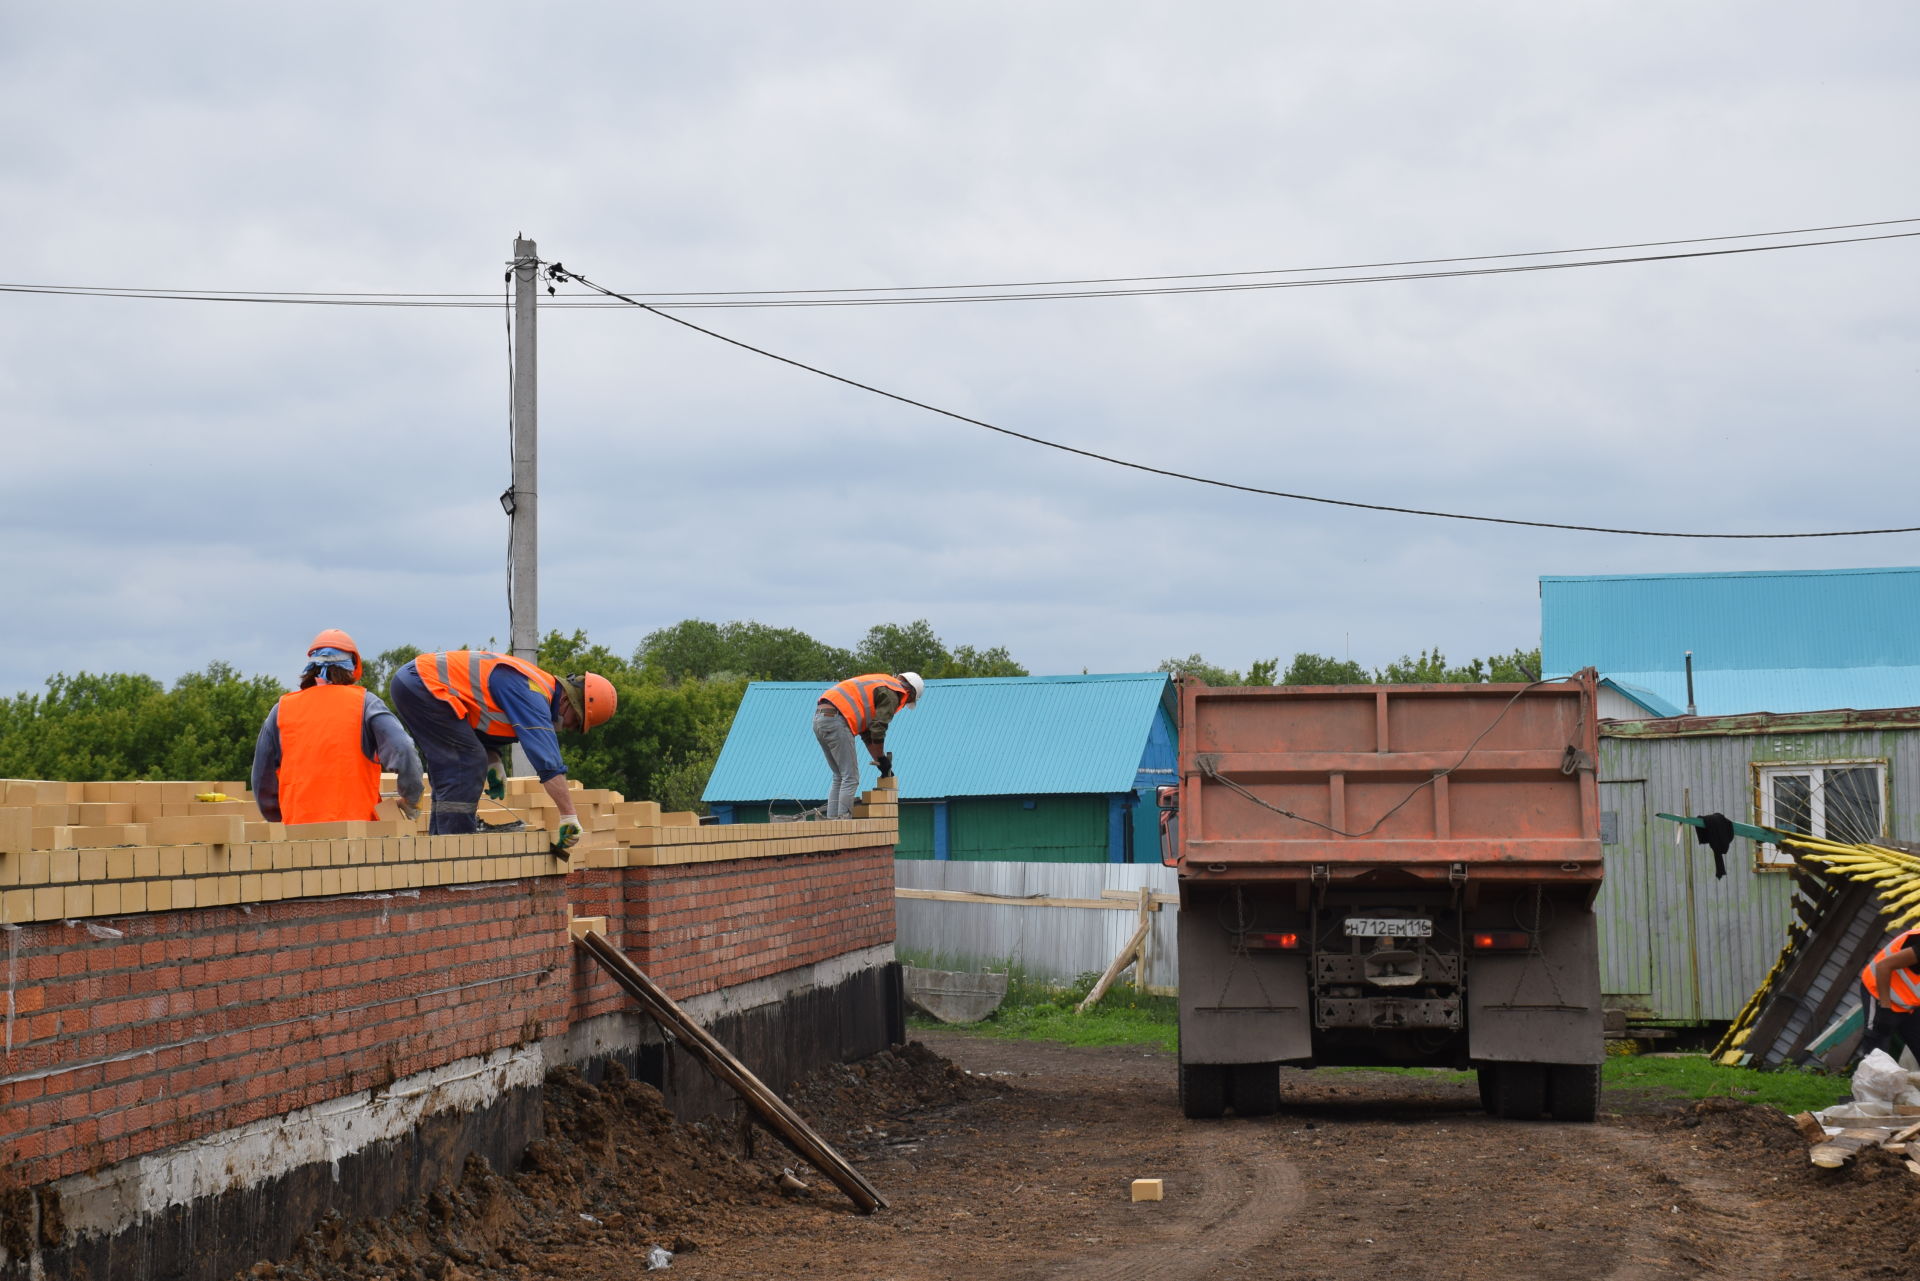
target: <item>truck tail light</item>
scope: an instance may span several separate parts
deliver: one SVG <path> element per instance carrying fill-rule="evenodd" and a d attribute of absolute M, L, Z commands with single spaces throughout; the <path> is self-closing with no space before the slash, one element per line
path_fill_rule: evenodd
<path fill-rule="evenodd" d="M 1283 932 L 1279 933 L 1259 933 L 1247 935 L 1247 946 L 1252 949 L 1271 950 L 1299 950 L 1301 943 L 1301 936 L 1295 932 Z"/>
<path fill-rule="evenodd" d="M 1532 946 L 1532 935 L 1523 931 L 1475 931 L 1469 935 L 1470 946 L 1473 951 L 1526 951 Z"/>

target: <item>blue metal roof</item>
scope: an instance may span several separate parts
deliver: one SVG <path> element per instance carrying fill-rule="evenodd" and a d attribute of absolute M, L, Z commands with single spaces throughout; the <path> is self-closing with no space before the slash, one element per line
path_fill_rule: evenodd
<path fill-rule="evenodd" d="M 931 680 L 921 703 L 897 715 L 887 733 L 903 800 L 995 795 L 1117 793 L 1132 789 L 1157 716 L 1170 716 L 1170 677 L 1163 673 Z M 748 687 L 702 798 L 712 803 L 819 799 L 826 795 L 831 773 L 810 727 L 815 704 L 830 682 L 755 682 Z M 862 750 L 861 789 L 871 786 L 875 775 Z"/>
<path fill-rule="evenodd" d="M 1701 716 L 1909 706 L 1920 702 L 1920 567 L 1835 570 L 1600 576 L 1548 576 L 1540 578 L 1543 676 L 1554 679 L 1589 665 L 1655 713 L 1661 703 L 1683 711 L 1687 701 L 1685 655 L 1693 651 L 1695 704 Z"/>

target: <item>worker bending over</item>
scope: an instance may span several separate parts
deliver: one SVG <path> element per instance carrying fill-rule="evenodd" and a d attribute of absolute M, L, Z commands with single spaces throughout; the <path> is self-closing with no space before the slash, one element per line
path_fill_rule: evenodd
<path fill-rule="evenodd" d="M 383 770 L 396 774 L 399 806 L 406 817 L 416 817 L 422 794 L 421 764 L 412 740 L 377 694 L 356 684 L 363 670 L 357 645 L 346 632 L 330 628 L 313 637 L 298 690 L 282 696 L 268 714 L 257 738 L 250 783 L 263 818 L 293 824 L 376 819 Z"/>
<path fill-rule="evenodd" d="M 853 738 L 860 737 L 882 778 L 892 774 L 891 754 L 884 750 L 884 736 L 896 712 L 917 703 L 926 685 L 917 673 L 907 672 L 896 674 L 875 673 L 854 677 L 831 686 L 817 702 L 813 729 L 833 773 L 825 814 L 828 819 L 850 817 L 858 782 L 858 763 Z"/>
<path fill-rule="evenodd" d="M 477 805 L 484 787 L 496 800 L 504 796 L 504 770 L 500 752 L 517 740 L 560 813 L 556 847 L 567 848 L 582 834 L 555 730 L 590 730 L 613 715 L 618 697 L 611 683 L 597 674 L 557 677 L 521 659 L 492 652 L 464 650 L 421 655 L 395 675 L 390 686 L 394 708 L 420 747 L 433 791 L 430 834 L 460 834 L 478 831 Z"/>
<path fill-rule="evenodd" d="M 1863 1055 L 1876 1048 L 1884 1049 L 1894 1035 L 1920 1060 L 1920 930 L 1907 930 L 1896 935 L 1879 950 L 1860 975 L 1869 997 L 1866 1009 L 1865 1032 L 1860 1049 Z"/>

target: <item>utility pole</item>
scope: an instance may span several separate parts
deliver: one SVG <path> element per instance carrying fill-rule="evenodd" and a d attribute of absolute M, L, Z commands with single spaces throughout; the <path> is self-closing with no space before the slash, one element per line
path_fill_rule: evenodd
<path fill-rule="evenodd" d="M 510 654 L 529 662 L 536 662 L 538 646 L 537 527 L 538 499 L 537 468 L 537 280 L 539 263 L 535 241 L 517 237 L 514 242 L 514 321 L 512 483 L 506 503 L 510 522 Z M 512 750 L 511 773 L 524 776 L 533 772 L 523 750 L 516 743 Z"/>

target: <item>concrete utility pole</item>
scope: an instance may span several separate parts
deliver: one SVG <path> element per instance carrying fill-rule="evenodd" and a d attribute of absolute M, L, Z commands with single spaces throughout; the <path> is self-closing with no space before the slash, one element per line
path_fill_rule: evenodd
<path fill-rule="evenodd" d="M 538 591 L 537 582 L 537 333 L 538 259 L 535 241 L 516 237 L 514 244 L 514 322 L 512 482 L 507 505 L 510 522 L 510 654 L 530 662 L 536 661 L 539 636 L 537 616 Z M 511 770 L 516 776 L 533 773 L 522 749 L 516 744 L 512 752 Z"/>

